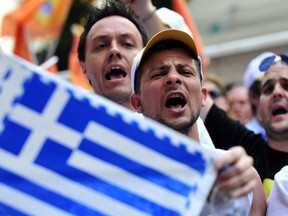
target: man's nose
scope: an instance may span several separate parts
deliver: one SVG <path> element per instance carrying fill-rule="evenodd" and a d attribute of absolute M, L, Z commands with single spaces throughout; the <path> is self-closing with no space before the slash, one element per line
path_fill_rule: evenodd
<path fill-rule="evenodd" d="M 180 75 L 176 70 L 174 67 L 173 68 L 172 67 L 166 77 L 165 83 L 167 84 L 165 85 L 173 85 L 180 84 L 182 83 Z"/>
<path fill-rule="evenodd" d="M 112 42 L 111 45 L 109 52 L 109 58 L 110 60 L 114 58 L 119 58 L 121 57 L 121 53 L 119 47 L 119 46 L 116 42 Z"/>
<path fill-rule="evenodd" d="M 274 87 L 273 92 L 273 96 L 276 97 L 282 97 L 285 91 L 279 82 L 277 82 Z"/>

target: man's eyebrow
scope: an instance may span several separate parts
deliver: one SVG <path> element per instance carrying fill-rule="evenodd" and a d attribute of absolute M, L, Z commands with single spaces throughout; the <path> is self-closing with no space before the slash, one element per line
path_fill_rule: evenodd
<path fill-rule="evenodd" d="M 156 66 L 152 68 L 151 67 L 149 71 L 151 72 L 149 73 L 154 72 L 161 70 L 169 69 L 170 66 L 166 64 L 161 64 L 160 66 Z"/>
<path fill-rule="evenodd" d="M 120 38 L 124 39 L 128 39 L 127 38 L 132 40 L 136 40 L 136 36 L 134 34 L 130 33 L 122 33 L 121 35 L 120 33 Z"/>
<path fill-rule="evenodd" d="M 262 87 L 264 87 L 269 84 L 273 83 L 274 79 L 272 78 L 269 79 L 264 82 L 263 81 Z"/>
<path fill-rule="evenodd" d="M 170 66 L 166 64 L 163 64 L 157 67 L 154 68 L 156 69 L 166 69 L 170 67 Z"/>
<path fill-rule="evenodd" d="M 92 38 L 92 42 L 98 41 L 101 40 L 106 40 L 104 39 L 109 38 L 105 35 L 98 35 Z"/>
<path fill-rule="evenodd" d="M 188 67 L 192 69 L 193 69 L 193 66 L 189 64 L 185 63 L 181 64 L 183 63 L 180 63 L 175 66 L 181 68 Z"/>
<path fill-rule="evenodd" d="M 284 77 L 282 77 L 281 76 L 280 81 L 283 80 L 288 81 L 288 78 Z"/>
<path fill-rule="evenodd" d="M 129 33 L 121 33 L 121 35 L 120 33 L 121 37 L 133 37 L 133 34 Z"/>
<path fill-rule="evenodd" d="M 101 40 L 99 41 L 104 40 L 110 37 L 107 35 L 98 35 L 92 38 L 93 43 L 95 41 Z M 133 34 L 129 33 L 123 33 L 122 35 L 121 33 L 119 37 L 122 38 L 129 38 L 133 40 L 134 40 L 134 38 Z"/>
<path fill-rule="evenodd" d="M 261 82 L 263 83 L 262 87 L 263 86 L 272 82 L 273 82 L 277 81 L 273 78 L 271 78 L 267 79 L 265 82 Z M 284 81 L 288 81 L 288 77 L 281 77 L 280 76 L 279 81 L 284 80 Z"/>

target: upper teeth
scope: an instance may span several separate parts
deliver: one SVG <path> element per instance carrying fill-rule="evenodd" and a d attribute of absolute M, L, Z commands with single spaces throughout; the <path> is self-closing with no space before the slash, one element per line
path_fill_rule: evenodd
<path fill-rule="evenodd" d="M 116 67 L 112 67 L 112 69 L 120 69 L 120 67 L 118 66 L 114 66 Z"/>
<path fill-rule="evenodd" d="M 174 98 L 181 97 L 177 94 L 174 94 L 169 97 L 170 98 Z"/>

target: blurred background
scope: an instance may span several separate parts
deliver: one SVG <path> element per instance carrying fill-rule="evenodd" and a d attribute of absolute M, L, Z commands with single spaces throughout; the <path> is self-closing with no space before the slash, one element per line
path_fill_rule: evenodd
<path fill-rule="evenodd" d="M 209 57 L 209 63 L 205 70 L 218 75 L 225 84 L 236 82 L 242 82 L 244 73 L 250 60 L 265 51 L 271 51 L 277 53 L 281 53 L 288 52 L 288 5 L 286 0 L 241 0 L 187 0 L 186 4 L 203 44 L 204 53 Z M 97 4 L 98 0 L 30 0 L 26 1 L 14 0 L 1 0 L 2 5 L 0 9 L 0 24 L 1 30 L 0 45 L 5 52 L 15 52 L 15 48 L 25 46 L 25 44 L 19 44 L 15 47 L 16 42 L 16 38 L 21 36 L 27 38 L 27 32 L 21 26 L 26 20 L 36 36 L 28 35 L 29 44 L 27 45 L 29 50 L 33 52 L 31 59 L 36 64 L 40 65 L 44 63 L 48 60 L 57 57 L 57 73 L 64 77 L 69 79 L 69 58 L 73 45 L 73 41 L 77 32 L 81 31 L 81 24 L 90 4 Z M 31 4 L 35 2 L 41 3 L 40 12 L 34 9 L 39 14 L 35 15 L 38 20 L 36 24 L 27 21 L 33 16 L 29 12 L 34 10 L 27 4 Z M 171 0 L 152 0 L 157 7 L 166 7 L 173 9 Z M 48 33 L 44 31 L 51 28 L 54 33 Z M 26 3 L 26 8 L 19 8 L 20 5 Z M 41 31 L 37 28 L 41 25 L 43 28 Z M 62 8 L 57 8 L 61 1 Z"/>
<path fill-rule="evenodd" d="M 283 0 L 240 0 L 215 0 L 211 1 L 207 0 L 188 0 L 189 8 L 199 31 L 203 42 L 205 46 L 205 51 L 211 60 L 208 70 L 219 75 L 222 81 L 226 84 L 235 81 L 242 81 L 243 75 L 250 60 L 259 54 L 265 51 L 271 51 L 277 53 L 283 53 L 288 51 L 288 6 L 287 1 Z"/>

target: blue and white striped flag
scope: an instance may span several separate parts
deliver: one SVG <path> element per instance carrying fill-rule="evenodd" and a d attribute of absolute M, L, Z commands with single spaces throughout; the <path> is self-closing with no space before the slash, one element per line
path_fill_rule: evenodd
<path fill-rule="evenodd" d="M 131 216 L 150 215 L 199 215 L 215 179 L 216 173 L 213 164 L 214 157 L 212 153 L 204 150 L 190 139 L 152 120 L 140 118 L 132 112 L 106 99 L 81 89 L 18 58 L 0 52 L 0 211 L 0 215 L 112 215 L 127 215 Z"/>

